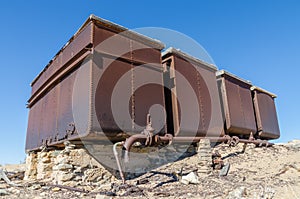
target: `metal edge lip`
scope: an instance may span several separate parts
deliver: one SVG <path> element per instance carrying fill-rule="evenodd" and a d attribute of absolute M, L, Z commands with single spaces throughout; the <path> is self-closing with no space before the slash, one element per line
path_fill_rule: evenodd
<path fill-rule="evenodd" d="M 107 20 L 96 16 L 92 13 L 88 18 L 83 24 L 76 32 L 64 45 L 55 55 L 48 63 L 45 67 L 34 79 L 30 84 L 30 86 L 33 86 L 35 82 L 39 79 L 42 74 L 51 64 L 56 58 L 84 29 L 84 28 L 88 26 L 92 21 L 100 23 L 106 27 L 110 29 L 114 30 L 131 39 L 134 39 L 151 47 L 161 50 L 165 48 L 165 44 L 160 41 L 156 39 L 151 38 L 136 32 L 128 29 L 120 25 Z"/>
<path fill-rule="evenodd" d="M 216 72 L 216 76 L 219 77 L 223 75 L 226 75 L 234 78 L 240 81 L 252 86 L 252 82 L 248 80 L 243 79 L 239 77 L 238 76 L 231 73 L 227 71 L 223 70 L 220 70 Z"/>
<path fill-rule="evenodd" d="M 251 89 L 251 91 L 257 90 L 258 91 L 265 93 L 269 95 L 273 98 L 277 98 L 277 95 L 266 90 L 256 86 L 253 86 L 249 89 Z"/>
<path fill-rule="evenodd" d="M 163 57 L 169 54 L 174 54 L 179 55 L 179 56 L 191 61 L 195 62 L 196 63 L 202 64 L 214 70 L 218 70 L 217 66 L 214 65 L 206 62 L 190 55 L 178 49 L 175 49 L 174 47 L 170 47 L 163 52 L 162 53 L 162 57 Z"/>
<path fill-rule="evenodd" d="M 143 42 L 146 44 L 150 46 L 158 49 L 161 50 L 165 48 L 165 44 L 162 42 L 158 40 L 144 35 L 129 29 L 116 23 L 110 21 L 99 17 L 94 15 L 95 14 L 91 14 L 90 16 L 80 29 L 76 32 L 80 32 L 88 22 L 94 20 L 97 24 L 97 22 L 104 26 L 110 28 L 108 29 L 113 29 L 116 31 L 122 33 L 120 34 L 130 38 L 133 39 L 140 38 L 137 40 Z"/>

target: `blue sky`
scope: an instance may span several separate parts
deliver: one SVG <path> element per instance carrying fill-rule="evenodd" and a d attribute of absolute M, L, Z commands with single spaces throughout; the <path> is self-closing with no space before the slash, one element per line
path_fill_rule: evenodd
<path fill-rule="evenodd" d="M 293 139 L 300 139 L 299 129 L 300 95 L 299 90 L 300 54 L 300 2 L 290 0 L 283 1 L 273 0 L 247 0 L 167 1 L 152 0 L 148 1 L 103 1 L 99 0 L 85 1 L 81 0 L 21 1 L 10 0 L 0 2 L 0 21 L 1 29 L 0 36 L 1 76 L 0 80 L 1 94 L 0 102 L 1 110 L 0 115 L 1 133 L 0 146 L 0 164 L 9 163 L 18 163 L 24 160 L 25 155 L 24 150 L 28 113 L 26 106 L 27 100 L 30 96 L 30 83 L 56 53 L 77 30 L 89 15 L 93 13 L 98 16 L 115 22 L 129 28 L 152 27 L 160 27 L 172 29 L 188 35 L 198 42 L 206 49 L 220 69 L 225 69 L 245 79 L 251 80 L 255 84 L 279 95 L 276 102 L 281 132 L 281 138 L 276 142 L 286 142 Z"/>

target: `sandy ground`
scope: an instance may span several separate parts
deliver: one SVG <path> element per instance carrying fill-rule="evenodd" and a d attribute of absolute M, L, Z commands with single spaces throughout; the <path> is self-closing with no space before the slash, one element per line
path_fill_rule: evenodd
<path fill-rule="evenodd" d="M 17 187 L 9 185 L 1 179 L 0 184 L 0 198 L 28 198 L 32 199 L 55 198 L 146 198 L 227 198 L 229 199 L 239 198 L 273 198 L 278 199 L 287 198 L 300 199 L 300 141 L 294 141 L 287 144 L 278 144 L 271 147 L 258 148 L 252 145 L 247 145 L 246 149 L 243 153 L 243 145 L 241 144 L 235 147 L 229 147 L 224 144 L 219 145 L 213 148 L 213 151 L 218 151 L 222 156 L 223 161 L 230 164 L 229 172 L 227 176 L 219 176 L 219 170 L 215 170 L 209 175 L 200 175 L 198 184 L 183 184 L 180 179 L 185 175 L 197 170 L 198 155 L 195 155 L 176 162 L 167 164 L 132 180 L 128 180 L 126 185 L 122 185 L 121 181 L 117 181 L 107 184 L 76 184 L 71 186 L 77 188 L 77 190 L 69 190 L 62 187 L 55 187 L 50 185 L 46 182 L 25 182 L 16 177 L 13 182 L 23 186 Z M 25 170 L 25 165 L 8 165 L 1 168 L 9 174 L 18 173 Z M 81 193 L 83 189 L 87 193 Z M 178 171 L 182 171 L 180 175 Z"/>

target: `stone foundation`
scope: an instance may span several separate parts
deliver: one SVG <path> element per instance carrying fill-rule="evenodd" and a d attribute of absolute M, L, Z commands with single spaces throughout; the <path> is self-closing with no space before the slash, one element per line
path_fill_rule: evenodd
<path fill-rule="evenodd" d="M 73 148 L 76 146 L 70 144 L 63 150 L 55 150 L 47 152 L 43 152 L 29 153 L 26 160 L 26 168 L 24 180 L 40 180 L 51 181 L 56 184 L 67 184 L 71 181 L 76 182 L 94 182 L 101 183 L 110 182 L 116 178 L 109 172 L 92 157 L 88 154 L 86 150 L 82 148 L 78 149 Z"/>
<path fill-rule="evenodd" d="M 211 144 L 209 139 L 203 139 L 199 141 L 197 153 L 199 161 L 198 164 L 198 171 L 197 171 L 199 176 L 203 175 L 207 175 L 211 173 L 212 171 L 212 153 Z"/>
<path fill-rule="evenodd" d="M 82 148 L 76 149 L 74 145 L 73 145 L 68 142 L 65 143 L 65 149 L 61 150 L 44 151 L 32 153 L 29 153 L 26 160 L 26 170 L 24 180 L 42 180 L 51 181 L 52 183 L 65 185 L 71 182 L 93 182 L 102 183 L 114 181 L 119 174 L 117 171 L 116 163 L 112 165 L 108 165 L 112 168 L 105 168 L 95 160 L 92 156 L 88 154 L 86 149 Z M 137 153 L 146 153 L 147 155 L 143 158 L 135 157 L 131 156 L 130 161 L 124 165 L 128 169 L 125 174 L 127 179 L 131 179 L 165 164 L 176 161 L 195 154 L 196 151 L 194 146 L 174 144 L 176 145 L 164 146 L 163 148 L 155 147 L 148 147 L 144 148 L 134 147 Z M 95 149 L 93 152 L 96 157 L 108 158 L 110 159 L 114 158 L 113 154 L 108 150 L 112 150 L 111 146 L 109 149 L 101 145 L 95 145 Z"/>

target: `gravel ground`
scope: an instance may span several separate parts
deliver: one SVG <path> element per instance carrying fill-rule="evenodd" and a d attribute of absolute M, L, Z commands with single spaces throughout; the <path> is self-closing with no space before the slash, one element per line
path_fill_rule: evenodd
<path fill-rule="evenodd" d="M 235 147 L 229 147 L 225 144 L 221 144 L 212 149 L 218 151 L 222 156 L 224 163 L 230 164 L 229 174 L 225 176 L 219 176 L 220 170 L 214 170 L 208 175 L 203 174 L 197 176 L 198 183 L 192 184 L 182 183 L 181 179 L 197 170 L 198 155 L 195 155 L 173 163 L 169 163 L 136 178 L 127 181 L 124 186 L 119 179 L 108 184 L 90 183 L 81 183 L 69 182 L 69 186 L 57 186 L 45 181 L 26 181 L 21 180 L 24 169 L 24 165 L 10 165 L 2 167 L 11 179 L 18 187 L 7 184 L 4 180 L 0 180 L 0 198 L 15 199 L 19 199 L 74 198 L 94 198 L 98 199 L 111 198 L 199 198 L 227 198 L 231 199 L 238 198 L 300 198 L 300 141 L 295 141 L 285 144 L 278 144 L 271 147 L 258 148 L 248 144 L 244 153 L 242 143 Z"/>

